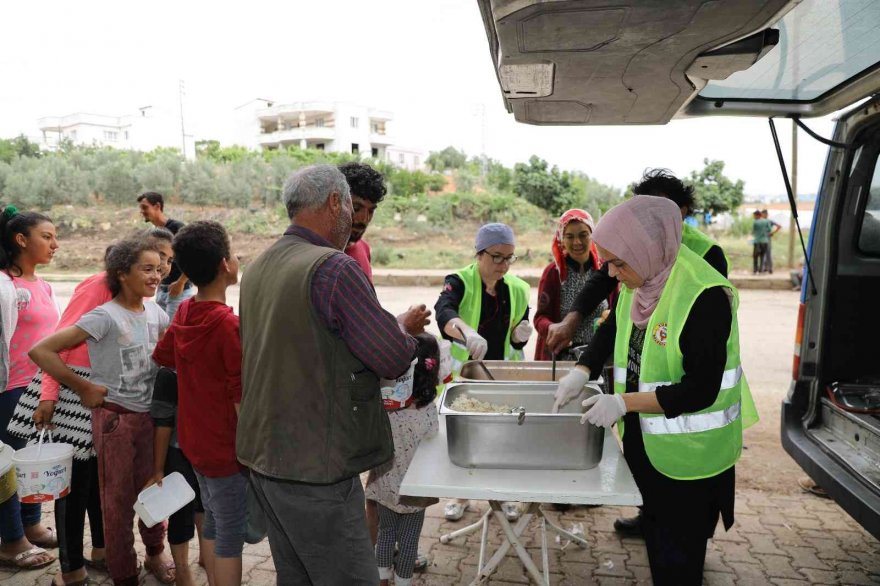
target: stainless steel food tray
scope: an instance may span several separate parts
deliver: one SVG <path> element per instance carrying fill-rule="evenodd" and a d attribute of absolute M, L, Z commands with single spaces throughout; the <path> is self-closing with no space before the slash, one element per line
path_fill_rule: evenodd
<path fill-rule="evenodd" d="M 594 468 L 601 460 L 604 435 L 604 428 L 579 423 L 582 412 L 581 401 L 601 390 L 591 385 L 586 386 L 578 399 L 571 401 L 557 414 L 551 414 L 557 383 L 510 383 L 486 382 L 468 383 L 462 382 L 449 384 L 441 397 L 440 414 L 445 416 L 450 461 L 459 466 L 469 468 L 534 469 L 574 470 Z M 514 413 L 479 413 L 454 411 L 451 407 L 456 398 L 464 394 L 481 401 L 516 408 Z"/>
<path fill-rule="evenodd" d="M 514 382 L 551 382 L 552 368 L 552 363 L 545 361 L 512 361 L 488 360 L 482 362 L 495 379 L 495 381 Z M 480 365 L 480 361 L 468 361 L 463 364 L 459 376 L 460 382 L 481 381 L 490 380 L 486 373 Z M 567 374 L 576 364 L 572 361 L 558 361 L 556 365 L 556 381 Z"/>

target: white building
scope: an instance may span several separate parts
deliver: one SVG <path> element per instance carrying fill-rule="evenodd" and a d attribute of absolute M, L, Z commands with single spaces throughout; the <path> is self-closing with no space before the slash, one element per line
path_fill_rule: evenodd
<path fill-rule="evenodd" d="M 394 118 L 390 112 L 342 102 L 308 101 L 274 105 L 256 110 L 254 146 L 266 149 L 275 149 L 293 146 L 338 152 L 348 152 L 364 156 L 385 159 L 386 148 L 393 143 L 387 132 L 387 125 Z"/>
<path fill-rule="evenodd" d="M 181 149 L 184 141 L 180 118 L 174 111 L 148 106 L 139 109 L 136 113 L 123 116 L 112 116 L 99 114 L 79 113 L 54 117 L 43 117 L 38 120 L 38 126 L 42 134 L 41 146 L 48 150 L 55 150 L 61 142 L 66 139 L 77 145 L 89 145 L 108 146 L 119 149 L 128 150 L 149 151 L 159 147 L 172 147 Z M 191 135 L 186 135 L 185 154 L 188 159 L 195 159 L 194 141 Z"/>
<path fill-rule="evenodd" d="M 428 155 L 427 151 L 416 149 L 389 145 L 385 151 L 385 160 L 394 165 L 411 171 L 424 170 L 425 166 L 425 161 Z"/>

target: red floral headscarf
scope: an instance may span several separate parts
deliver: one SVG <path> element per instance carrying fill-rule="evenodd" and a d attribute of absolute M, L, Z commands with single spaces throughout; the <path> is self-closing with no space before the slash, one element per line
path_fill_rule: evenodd
<path fill-rule="evenodd" d="M 551 247 L 554 260 L 557 267 L 560 278 L 560 282 L 564 282 L 567 277 L 567 266 L 565 260 L 566 254 L 562 243 L 563 235 L 566 226 L 573 221 L 578 221 L 584 223 L 589 227 L 591 234 L 595 229 L 593 218 L 589 213 L 581 209 L 570 209 L 563 214 L 559 219 L 557 225 L 557 230 Z M 591 260 L 594 269 L 598 270 L 601 266 L 595 244 L 591 240 L 590 249 Z"/>

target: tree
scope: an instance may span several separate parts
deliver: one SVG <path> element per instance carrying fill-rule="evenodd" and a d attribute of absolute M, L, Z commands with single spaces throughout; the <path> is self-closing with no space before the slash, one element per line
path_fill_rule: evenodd
<path fill-rule="evenodd" d="M 12 163 L 16 158 L 21 157 L 38 158 L 41 154 L 39 144 L 32 142 L 22 134 L 17 137 L 12 139 L 0 139 L 0 161 L 7 163 Z"/>
<path fill-rule="evenodd" d="M 528 163 L 517 163 L 514 168 L 513 181 L 513 190 L 515 194 L 525 199 L 534 205 L 555 214 L 559 214 L 566 208 L 574 193 L 571 174 L 567 172 L 561 172 L 555 165 L 548 170 L 548 162 L 532 154 Z"/>
<path fill-rule="evenodd" d="M 450 146 L 438 152 L 431 152 L 425 162 L 428 167 L 433 171 L 437 171 L 441 172 L 447 170 L 463 168 L 467 162 L 467 157 L 465 153 Z"/>
<path fill-rule="evenodd" d="M 710 161 L 707 157 L 703 162 L 705 166 L 700 172 L 692 171 L 686 182 L 693 186 L 695 191 L 695 209 L 710 212 L 714 215 L 733 210 L 740 206 L 744 197 L 744 182 L 738 179 L 734 182 L 723 174 L 725 163 L 719 160 Z"/>

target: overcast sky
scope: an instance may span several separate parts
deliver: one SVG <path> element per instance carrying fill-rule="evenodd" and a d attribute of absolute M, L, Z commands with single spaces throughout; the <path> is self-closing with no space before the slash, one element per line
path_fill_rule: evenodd
<path fill-rule="evenodd" d="M 784 188 L 766 120 L 722 118 L 675 121 L 658 127 L 534 127 L 517 123 L 503 106 L 475 0 L 411 0 L 276 2 L 253 0 L 242 4 L 155 0 L 147 3 L 109 2 L 13 2 L 4 6 L 2 33 L 5 50 L 0 53 L 0 136 L 38 135 L 36 118 L 82 111 L 122 116 L 146 105 L 177 107 L 178 79 L 186 80 L 185 110 L 187 130 L 198 139 L 229 139 L 228 121 L 234 108 L 259 96 L 280 103 L 314 98 L 350 101 L 395 112 L 393 132 L 400 145 L 435 151 L 451 144 L 476 155 L 483 150 L 485 124 L 485 152 L 509 165 L 535 154 L 565 169 L 578 169 L 606 183 L 622 187 L 637 178 L 646 167 L 664 166 L 683 176 L 702 166 L 703 157 L 725 160 L 729 176 L 744 179 L 748 195 L 781 194 Z M 799 155 L 799 192 L 812 194 L 818 185 L 826 149 L 801 132 Z M 822 135 L 831 135 L 832 117 L 807 122 Z M 786 155 L 790 154 L 790 123 L 780 122 Z"/>

